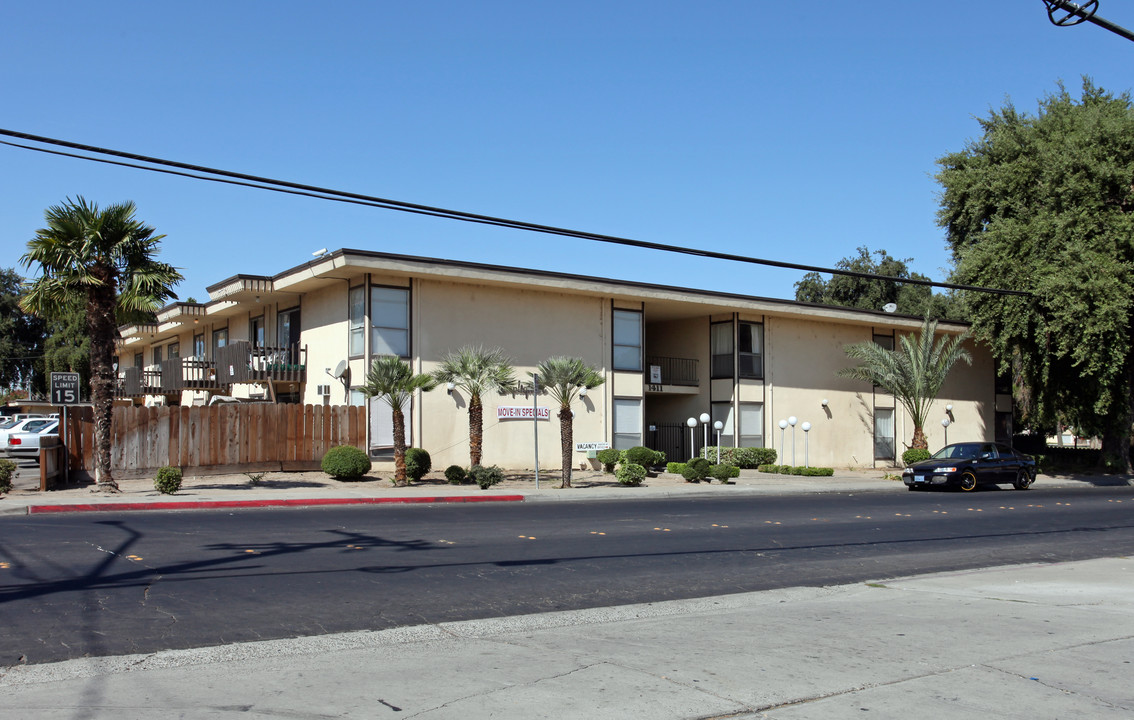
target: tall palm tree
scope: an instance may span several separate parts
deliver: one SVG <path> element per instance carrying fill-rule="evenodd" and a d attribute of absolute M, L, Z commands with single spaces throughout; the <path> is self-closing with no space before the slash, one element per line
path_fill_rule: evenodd
<path fill-rule="evenodd" d="M 953 366 L 960 359 L 971 365 L 972 357 L 962 344 L 970 337 L 968 331 L 959 335 L 935 338 L 937 323 L 926 318 L 918 335 L 901 335 L 898 350 L 890 350 L 871 341 L 847 346 L 845 350 L 850 357 L 861 362 L 860 366 L 839 370 L 838 375 L 873 383 L 892 394 L 911 416 L 915 428 L 911 448 L 928 449 L 928 444 L 924 429 L 931 406 Z"/>
<path fill-rule="evenodd" d="M 571 487 L 573 444 L 573 413 L 570 405 L 579 395 L 581 388 L 591 389 L 602 384 L 604 379 L 595 368 L 587 365 L 579 358 L 556 356 L 541 362 L 536 368 L 540 384 L 559 405 L 558 416 L 560 420 L 562 464 L 562 489 Z"/>
<path fill-rule="evenodd" d="M 46 227 L 38 230 L 20 260 L 27 269 L 37 263 L 40 276 L 30 283 L 20 305 L 27 312 L 56 319 L 69 311 L 85 311 L 90 343 L 91 396 L 94 412 L 95 476 L 99 489 L 110 493 L 119 490 L 110 470 L 110 442 L 114 376 L 112 365 L 119 324 L 147 319 L 168 300 L 177 298 L 171 289 L 184 278 L 176 268 L 153 259 L 163 235 L 155 235 L 155 229 L 135 218 L 136 206 L 129 201 L 108 206 L 104 211 L 80 197 L 45 210 Z"/>
<path fill-rule="evenodd" d="M 483 413 L 482 394 L 495 391 L 505 391 L 514 384 L 514 371 L 511 360 L 501 348 L 487 349 L 482 346 L 464 346 L 453 352 L 448 352 L 432 375 L 440 383 L 452 383 L 455 389 L 463 390 L 468 396 L 470 466 L 481 464 L 483 439 Z"/>
<path fill-rule="evenodd" d="M 402 408 L 417 390 L 428 391 L 434 389 L 438 383 L 432 376 L 425 374 L 415 374 L 409 365 L 396 356 L 381 356 L 374 360 L 367 374 L 365 383 L 360 389 L 366 397 L 377 397 L 389 403 L 392 409 L 394 451 L 395 461 L 395 485 L 404 486 L 408 484 L 407 479 L 405 459 L 406 450 L 404 413 Z"/>

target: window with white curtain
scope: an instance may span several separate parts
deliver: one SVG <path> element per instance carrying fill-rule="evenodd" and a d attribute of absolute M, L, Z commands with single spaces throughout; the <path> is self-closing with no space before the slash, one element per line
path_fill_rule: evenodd
<path fill-rule="evenodd" d="M 739 447 L 765 447 L 763 431 L 764 424 L 763 413 L 763 403 L 742 402 L 739 406 L 739 417 L 740 421 L 739 434 Z"/>
<path fill-rule="evenodd" d="M 896 456 L 895 427 L 895 408 L 876 408 L 874 412 L 874 456 L 876 460 L 894 460 Z"/>
<path fill-rule="evenodd" d="M 373 287 L 371 291 L 372 355 L 394 355 L 400 357 L 410 357 L 409 310 L 409 290 L 403 288 Z"/>
<path fill-rule="evenodd" d="M 372 456 L 392 456 L 393 444 L 393 422 L 392 407 L 388 400 L 372 396 L 369 400 L 370 452 Z M 406 447 L 413 447 L 413 439 L 412 434 L 413 424 L 411 420 L 412 398 L 407 398 L 406 402 L 402 409 L 405 417 Z"/>
<path fill-rule="evenodd" d="M 613 369 L 618 370 L 642 371 L 642 312 L 615 309 L 613 313 Z"/>
<path fill-rule="evenodd" d="M 642 441 L 642 400 L 638 398 L 615 398 L 613 402 L 613 448 L 621 450 L 641 445 Z"/>
<path fill-rule="evenodd" d="M 734 367 L 734 335 L 733 324 L 730 320 L 726 322 L 714 323 L 710 324 L 711 338 L 711 378 L 732 378 Z"/>
<path fill-rule="evenodd" d="M 734 444 L 734 431 L 733 404 L 730 402 L 715 402 L 711 404 L 711 414 L 713 426 L 710 430 L 712 434 L 710 438 L 710 444 L 715 444 L 717 438 L 715 426 L 716 421 L 722 422 L 723 426 L 720 432 L 720 446 L 725 447 L 732 447 Z"/>

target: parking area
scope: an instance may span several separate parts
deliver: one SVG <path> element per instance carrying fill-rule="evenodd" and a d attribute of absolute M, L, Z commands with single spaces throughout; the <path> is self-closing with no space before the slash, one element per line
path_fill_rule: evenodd
<path fill-rule="evenodd" d="M 17 467 L 16 473 L 13 477 L 13 485 L 14 489 L 35 490 L 39 489 L 39 479 L 40 473 L 38 460 L 34 459 L 16 458 L 7 458 L 16 463 Z"/>

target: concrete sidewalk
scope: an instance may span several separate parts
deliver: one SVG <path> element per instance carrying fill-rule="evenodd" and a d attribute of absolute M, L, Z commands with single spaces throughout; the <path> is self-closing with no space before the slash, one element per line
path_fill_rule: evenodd
<path fill-rule="evenodd" d="M 73 718 L 414 718 L 425 720 L 484 718 L 626 719 L 759 718 L 774 720 L 939 717 L 959 719 L 1131 718 L 1134 708 L 1134 561 L 1124 558 L 960 572 L 826 588 L 800 588 L 681 601 L 415 627 L 8 668 L 0 672 L 4 716 L 31 720 Z"/>
<path fill-rule="evenodd" d="M 156 491 L 150 478 L 118 480 L 122 492 L 110 495 L 94 491 L 92 484 L 38 492 L 38 470 L 33 462 L 23 462 L 12 492 L 0 498 L 0 515 L 109 510 L 171 510 L 393 503 L 497 502 L 696 497 L 718 497 L 742 494 L 780 494 L 883 491 L 894 492 L 905 491 L 894 470 L 872 469 L 866 470 L 840 469 L 831 477 L 784 476 L 744 469 L 732 484 L 687 483 L 678 475 L 663 473 L 647 479 L 641 487 L 625 487 L 601 471 L 575 471 L 572 489 L 561 489 L 558 474 L 543 473 L 537 489 L 532 472 L 511 474 L 503 483 L 485 491 L 474 485 L 449 485 L 438 472 L 409 487 L 395 488 L 386 477 L 373 473 L 363 481 L 339 482 L 320 472 L 268 472 L 255 485 L 247 474 L 187 476 L 178 494 L 164 495 Z M 1129 484 L 1125 476 L 1040 476 L 1036 487 L 1072 487 Z"/>

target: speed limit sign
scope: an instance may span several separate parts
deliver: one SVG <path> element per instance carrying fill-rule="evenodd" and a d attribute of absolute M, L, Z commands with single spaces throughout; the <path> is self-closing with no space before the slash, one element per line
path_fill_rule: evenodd
<path fill-rule="evenodd" d="M 51 405 L 71 405 L 79 403 L 80 389 L 80 374 L 73 372 L 51 372 L 50 377 L 50 391 Z"/>

